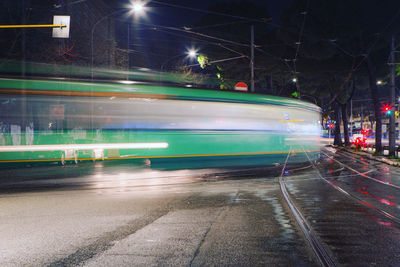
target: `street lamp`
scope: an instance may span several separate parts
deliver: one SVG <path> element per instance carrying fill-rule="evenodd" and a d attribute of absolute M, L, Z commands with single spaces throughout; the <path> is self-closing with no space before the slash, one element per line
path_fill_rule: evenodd
<path fill-rule="evenodd" d="M 94 36 L 94 32 L 96 27 L 99 23 L 113 15 L 127 10 L 125 9 L 119 9 L 121 10 L 116 10 L 106 15 L 100 19 L 92 26 L 91 33 L 91 42 L 90 40 L 91 46 L 91 78 L 93 81 L 93 75 L 94 75 L 93 71 L 94 59 L 94 40 L 93 42 Z M 145 11 L 145 7 L 143 2 L 134 2 L 129 8 L 132 12 L 139 15 L 144 13 L 143 12 Z"/>
<path fill-rule="evenodd" d="M 136 2 L 132 4 L 132 8 L 133 12 L 139 14 L 143 12 L 144 12 L 144 3 L 140 2 Z"/>
<path fill-rule="evenodd" d="M 190 56 L 188 57 L 193 59 L 196 58 L 197 54 L 197 50 L 193 49 L 189 49 L 187 52 L 187 55 Z"/>
<path fill-rule="evenodd" d="M 91 46 L 91 78 L 93 81 L 94 72 L 93 74 L 94 56 L 94 42 L 93 44 L 94 31 L 97 25 L 104 20 L 109 17 L 115 14 L 122 12 L 124 10 L 117 10 L 103 17 L 96 22 L 93 26 L 91 30 L 91 42 L 90 40 Z"/>

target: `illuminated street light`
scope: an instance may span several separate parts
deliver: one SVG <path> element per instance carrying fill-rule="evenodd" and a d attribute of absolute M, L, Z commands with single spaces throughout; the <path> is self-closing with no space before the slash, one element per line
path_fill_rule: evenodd
<path fill-rule="evenodd" d="M 144 12 L 145 8 L 144 3 L 142 2 L 135 2 L 133 3 L 132 4 L 132 8 L 131 6 L 132 11 L 136 14 L 142 14 Z"/>
<path fill-rule="evenodd" d="M 193 59 L 194 58 L 197 56 L 197 51 L 193 49 L 189 49 L 187 53 L 189 57 Z"/>
<path fill-rule="evenodd" d="M 187 53 L 182 53 L 174 56 L 170 58 L 163 63 L 161 64 L 160 71 L 160 75 L 159 80 L 161 84 L 161 78 L 162 80 L 161 74 L 163 71 L 165 65 L 175 59 L 181 57 L 185 57 L 186 54 L 186 60 L 187 58 L 194 59 L 197 57 L 198 53 L 198 51 L 194 49 L 189 49 L 185 52 Z M 188 87 L 190 86 L 185 86 Z"/>
<path fill-rule="evenodd" d="M 378 80 L 377 83 L 377 85 L 382 85 L 382 81 L 380 80 Z"/>
<path fill-rule="evenodd" d="M 297 82 L 297 78 L 293 78 L 292 80 L 295 84 Z"/>

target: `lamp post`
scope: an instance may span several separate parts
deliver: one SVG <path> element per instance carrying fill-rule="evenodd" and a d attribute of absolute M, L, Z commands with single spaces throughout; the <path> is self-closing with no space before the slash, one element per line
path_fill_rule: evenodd
<path fill-rule="evenodd" d="M 126 10 L 127 9 L 119 9 L 121 10 L 116 10 L 106 15 L 97 21 L 95 23 L 92 27 L 91 32 L 90 42 L 91 48 L 91 79 L 93 82 L 94 74 L 93 70 L 94 60 L 94 40 L 93 42 L 94 37 L 94 33 L 95 29 L 98 24 L 111 16 L 116 15 L 114 14 L 120 13 Z M 138 2 L 139 3 L 133 3 L 131 7 L 130 8 L 135 14 L 136 10 L 138 12 L 142 12 L 143 10 L 143 4 Z M 94 131 L 93 117 L 94 111 L 94 106 L 93 101 L 91 101 L 90 110 L 91 110 L 90 119 L 90 128 Z M 138 7 L 139 4 L 142 7 Z"/>
<path fill-rule="evenodd" d="M 94 74 L 93 70 L 94 60 L 94 41 L 93 43 L 94 36 L 94 32 L 97 25 L 101 22 L 109 17 L 118 13 L 122 12 L 124 10 L 117 10 L 105 16 L 100 19 L 92 26 L 91 33 L 91 42 L 90 40 L 91 46 L 91 78 L 93 81 Z"/>
<path fill-rule="evenodd" d="M 100 19 L 92 26 L 91 33 L 91 37 L 90 41 L 91 47 L 91 79 L 93 80 L 94 75 L 93 71 L 94 59 L 94 40 L 93 42 L 94 37 L 94 33 L 95 29 L 98 24 L 111 16 L 121 12 L 126 11 L 126 9 L 119 9 L 121 10 L 116 10 L 106 15 Z M 144 4 L 141 2 L 136 2 L 135 4 L 134 2 L 130 8 L 130 9 L 133 13 L 138 14 L 143 13 L 145 10 Z"/>

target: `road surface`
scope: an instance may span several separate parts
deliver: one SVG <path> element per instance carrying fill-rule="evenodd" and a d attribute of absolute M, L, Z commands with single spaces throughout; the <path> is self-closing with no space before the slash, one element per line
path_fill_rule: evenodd
<path fill-rule="evenodd" d="M 63 167 L 47 167 L 4 170 L 0 171 L 0 261 L 0 266 L 98 266 L 189 265 L 316 266 L 328 262 L 337 265 L 366 266 L 396 266 L 400 261 L 400 212 L 399 208 L 400 188 L 400 174 L 399 169 L 346 153 L 324 148 L 320 162 L 305 164 L 301 166 L 280 166 L 246 169 L 155 170 L 128 164 L 88 163 Z M 309 227 L 310 233 L 304 233 L 302 227 Z"/>

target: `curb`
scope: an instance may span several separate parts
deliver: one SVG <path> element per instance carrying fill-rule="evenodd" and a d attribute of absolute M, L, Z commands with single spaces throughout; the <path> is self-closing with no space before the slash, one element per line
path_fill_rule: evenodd
<path fill-rule="evenodd" d="M 339 147 L 335 149 L 343 150 L 350 153 L 358 155 L 367 157 L 369 159 L 384 163 L 392 166 L 399 167 L 400 167 L 400 162 L 391 160 L 384 157 L 374 156 L 371 154 L 367 152 L 362 151 L 358 152 L 356 152 L 350 149 L 346 148 Z"/>

